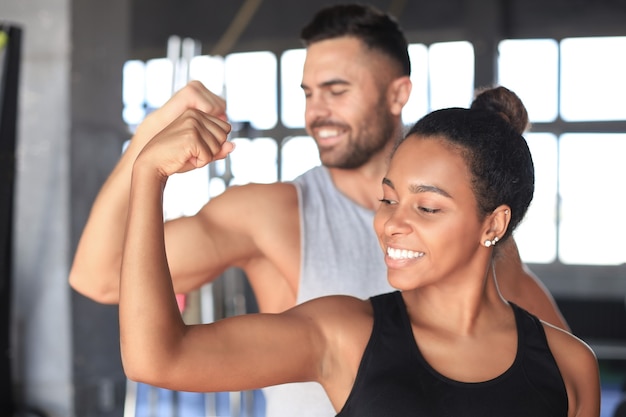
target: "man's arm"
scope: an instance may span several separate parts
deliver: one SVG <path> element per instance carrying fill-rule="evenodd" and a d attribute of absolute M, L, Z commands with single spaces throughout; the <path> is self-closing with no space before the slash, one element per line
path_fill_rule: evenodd
<path fill-rule="evenodd" d="M 544 325 L 546 335 L 550 349 L 557 364 L 567 390 L 568 398 L 568 415 L 579 417 L 596 417 L 600 416 L 601 394 L 600 374 L 597 359 L 593 351 L 586 343 L 574 336 L 550 325 Z"/>
<path fill-rule="evenodd" d="M 118 298 L 119 278 L 123 242 L 128 211 L 131 172 L 133 164 L 138 154 L 154 136 L 180 117 L 186 109 L 197 109 L 205 113 L 225 119 L 225 101 L 208 91 L 200 82 L 192 82 L 178 92 L 161 108 L 150 114 L 139 127 L 128 148 L 101 189 L 94 203 L 76 251 L 69 278 L 70 285 L 79 292 L 99 302 L 106 303 L 116 303 Z M 181 242 L 177 242 L 177 238 L 172 239 L 172 245 L 188 243 L 192 245 L 194 238 L 194 230 L 202 230 L 189 224 L 190 233 L 185 233 Z M 190 220 L 185 224 L 196 223 L 200 220 Z"/>
<path fill-rule="evenodd" d="M 570 331 L 569 327 L 553 297 L 543 283 L 528 268 L 521 260 L 516 243 L 512 237 L 504 242 L 496 259 L 496 273 L 498 286 L 504 298 L 520 306 L 544 321 L 565 330 Z"/>

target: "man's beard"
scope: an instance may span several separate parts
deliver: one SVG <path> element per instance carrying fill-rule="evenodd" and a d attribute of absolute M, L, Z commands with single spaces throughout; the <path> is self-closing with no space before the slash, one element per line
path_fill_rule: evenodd
<path fill-rule="evenodd" d="M 355 169 L 360 167 L 369 161 L 372 157 L 380 152 L 387 146 L 390 141 L 396 141 L 395 137 L 397 128 L 394 118 L 383 103 L 379 103 L 375 114 L 379 115 L 375 118 L 366 119 L 362 126 L 366 124 L 370 127 L 365 127 L 361 129 L 361 136 L 358 138 L 351 138 L 344 151 L 339 154 L 335 151 L 324 152 L 320 149 L 320 158 L 323 165 L 331 168 L 350 169 Z"/>

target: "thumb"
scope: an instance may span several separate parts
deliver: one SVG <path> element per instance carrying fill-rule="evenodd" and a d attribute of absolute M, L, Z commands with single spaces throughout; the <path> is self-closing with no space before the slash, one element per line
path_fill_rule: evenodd
<path fill-rule="evenodd" d="M 235 148 L 235 144 L 233 142 L 227 141 L 222 144 L 222 145 L 220 149 L 215 155 L 214 159 L 223 159 L 227 157 L 234 149 Z"/>

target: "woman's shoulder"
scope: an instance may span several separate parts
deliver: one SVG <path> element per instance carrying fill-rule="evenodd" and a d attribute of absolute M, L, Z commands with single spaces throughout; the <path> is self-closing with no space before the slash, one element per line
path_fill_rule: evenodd
<path fill-rule="evenodd" d="M 340 320 L 343 318 L 350 318 L 362 316 L 372 316 L 372 308 L 370 300 L 347 295 L 329 295 L 307 301 L 295 307 L 294 310 L 309 313 L 316 317 L 323 319 L 328 316 L 334 320 Z"/>
<path fill-rule="evenodd" d="M 356 297 L 345 295 L 331 295 L 313 299 L 305 302 L 291 309 L 289 314 L 295 314 L 303 316 L 310 320 L 325 334 L 327 338 L 333 338 L 337 335 L 341 335 L 361 338 L 363 334 L 370 335 L 373 324 L 373 311 L 371 303 L 368 299 L 361 299 Z"/>

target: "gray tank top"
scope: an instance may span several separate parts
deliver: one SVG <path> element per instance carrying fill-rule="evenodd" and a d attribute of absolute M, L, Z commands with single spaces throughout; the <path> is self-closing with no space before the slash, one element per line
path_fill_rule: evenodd
<path fill-rule="evenodd" d="M 366 299 L 371 296 L 394 290 L 388 283 L 383 254 L 373 228 L 374 212 L 355 203 L 335 188 L 327 168 L 319 166 L 309 171 L 294 180 L 298 193 L 301 234 L 301 266 L 299 290 L 297 300 L 298 304 L 317 297 L 333 294 L 346 294 Z"/>
<path fill-rule="evenodd" d="M 390 292 L 394 289 L 388 284 L 386 270 L 381 249 L 373 229 L 374 212 L 359 206 L 336 189 L 326 168 L 321 166 L 308 171 L 293 181 L 297 189 L 300 213 L 301 253 L 300 282 L 297 303 L 326 295 L 345 294 L 365 299 L 373 295 Z M 330 417 L 336 414 L 322 387 L 316 383 L 298 383 L 281 385 L 264 389 L 267 407 L 266 417 Z"/>

